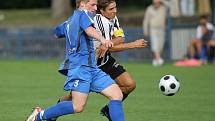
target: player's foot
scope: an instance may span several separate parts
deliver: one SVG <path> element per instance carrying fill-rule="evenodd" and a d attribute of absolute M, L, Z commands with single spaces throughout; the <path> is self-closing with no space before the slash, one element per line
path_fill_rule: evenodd
<path fill-rule="evenodd" d="M 106 117 L 106 119 L 107 117 L 109 121 L 112 121 L 110 117 L 109 110 L 109 109 L 108 105 L 105 105 L 100 111 L 100 113 L 101 115 Z"/>
<path fill-rule="evenodd" d="M 30 116 L 28 117 L 26 121 L 36 121 L 37 120 L 36 117 L 37 119 L 37 114 L 42 111 L 42 108 L 38 107 L 35 107 L 32 112 Z"/>

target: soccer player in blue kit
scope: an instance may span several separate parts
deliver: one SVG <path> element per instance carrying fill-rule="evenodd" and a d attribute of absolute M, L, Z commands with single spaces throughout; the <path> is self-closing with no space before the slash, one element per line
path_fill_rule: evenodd
<path fill-rule="evenodd" d="M 109 110 L 112 121 L 124 121 L 124 114 L 122 104 L 122 100 L 123 96 L 121 91 L 118 85 L 105 73 L 98 68 L 96 64 L 95 54 L 93 44 L 93 38 L 101 42 L 104 46 L 108 47 L 112 47 L 113 45 L 112 41 L 107 40 L 99 34 L 96 31 L 93 27 L 93 17 L 89 11 L 92 12 L 96 11 L 97 7 L 97 0 L 76 0 L 76 5 L 78 9 L 74 11 L 73 15 L 68 19 L 68 21 L 63 24 L 65 29 L 64 30 L 66 34 L 66 50 L 67 56 L 69 60 L 69 68 L 67 76 L 67 81 L 66 79 L 64 86 L 64 90 L 71 91 L 72 99 L 71 101 L 63 101 L 57 104 L 47 108 L 43 110 L 42 108 L 38 107 L 35 108 L 32 113 L 28 118 L 27 121 L 38 121 L 47 120 L 64 115 L 78 113 L 82 112 L 86 104 L 89 92 L 91 91 L 100 93 L 105 96 L 110 100 L 109 105 Z"/>
<path fill-rule="evenodd" d="M 96 52 L 97 60 L 97 64 L 101 70 L 110 75 L 112 79 L 116 80 L 115 81 L 119 86 L 123 93 L 123 100 L 126 99 L 129 94 L 134 90 L 135 86 L 135 82 L 134 80 L 129 73 L 125 70 L 123 66 L 119 64 L 116 60 L 111 54 L 112 52 L 121 51 L 134 48 L 141 48 L 146 46 L 147 42 L 143 39 L 139 39 L 132 42 L 126 43 L 122 42 L 124 41 L 124 35 L 123 31 L 120 26 L 116 15 L 117 11 L 116 3 L 115 0 L 98 0 L 98 4 L 97 6 L 98 8 L 97 13 L 94 18 L 94 26 L 99 33 L 104 37 L 109 40 L 110 40 L 114 43 L 114 47 L 108 48 L 107 48 L 102 45 L 101 45 L 99 41 L 94 41 L 94 45 Z M 63 23 L 55 28 L 55 34 L 57 38 L 61 38 L 65 36 L 62 27 L 65 23 Z M 101 114 L 109 119 L 109 121 L 113 121 L 112 120 L 109 113 L 109 107 L 110 106 L 106 105 L 101 109 Z M 66 60 L 65 60 L 61 66 L 60 70 L 59 70 L 62 74 L 67 75 L 67 69 L 66 71 L 68 64 Z M 72 99 L 72 95 L 68 94 L 60 98 L 58 102 Z M 58 119 L 50 119 L 52 120 L 47 120 L 50 121 L 55 121 Z"/>

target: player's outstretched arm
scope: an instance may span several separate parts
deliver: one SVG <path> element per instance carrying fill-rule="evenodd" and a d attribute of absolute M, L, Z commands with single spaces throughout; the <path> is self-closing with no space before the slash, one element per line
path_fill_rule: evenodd
<path fill-rule="evenodd" d="M 94 38 L 102 43 L 102 45 L 103 45 L 108 48 L 111 47 L 113 47 L 114 44 L 112 44 L 114 43 L 109 40 L 107 40 L 101 35 L 92 27 L 90 27 L 92 26 L 88 27 L 85 31 L 87 35 Z"/>
<path fill-rule="evenodd" d="M 116 52 L 125 50 L 135 48 L 142 48 L 147 46 L 147 41 L 143 39 L 139 39 L 137 40 L 136 40 L 132 42 L 121 44 L 115 46 L 110 48 L 109 49 L 110 52 Z"/>
<path fill-rule="evenodd" d="M 120 45 L 116 45 L 113 47 L 109 48 L 109 49 L 103 46 L 104 45 L 99 46 L 96 50 L 96 53 L 99 58 L 104 57 L 105 54 L 107 50 L 111 52 L 117 52 L 129 49 L 136 48 L 142 48 L 147 46 L 147 41 L 146 41 L 143 39 L 137 39 L 139 40 L 135 40 L 134 42 L 119 44 Z"/>
<path fill-rule="evenodd" d="M 124 37 L 115 37 L 111 40 L 114 44 L 115 45 L 124 44 L 125 40 L 124 41 Z"/>
<path fill-rule="evenodd" d="M 96 54 L 99 58 L 104 57 L 105 54 L 108 50 L 108 48 L 103 45 L 100 45 L 100 46 L 96 48 Z M 114 44 L 114 46 L 122 44 L 124 44 L 124 37 L 115 37 L 115 38 L 111 40 Z"/>

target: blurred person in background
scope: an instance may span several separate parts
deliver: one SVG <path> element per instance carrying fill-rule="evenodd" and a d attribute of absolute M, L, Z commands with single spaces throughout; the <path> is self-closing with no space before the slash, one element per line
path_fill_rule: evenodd
<path fill-rule="evenodd" d="M 212 38 L 211 36 L 210 40 L 208 40 L 207 44 L 206 42 L 207 51 L 207 55 L 208 63 L 211 64 L 215 62 L 215 31 L 213 31 Z"/>
<path fill-rule="evenodd" d="M 213 32 L 214 32 L 213 30 L 209 30 L 206 25 L 201 25 L 201 30 L 202 28 L 203 35 L 200 42 L 200 45 L 202 49 L 201 48 L 201 53 L 200 58 L 201 62 L 206 63 L 206 55 L 208 59 L 208 61 L 207 59 L 208 63 L 212 63 L 213 59 L 213 55 L 209 53 L 212 53 L 213 51 Z"/>
<path fill-rule="evenodd" d="M 153 59 L 152 63 L 154 66 L 158 66 L 163 64 L 164 62 L 163 58 L 161 56 L 162 50 L 163 52 L 163 48 L 165 41 L 165 31 L 166 25 L 167 9 L 165 5 L 160 1 L 162 0 L 153 0 L 153 4 L 149 6 L 146 10 L 146 12 L 143 21 L 143 26 L 144 36 L 147 37 L 149 36 L 151 48 L 153 53 Z"/>
<path fill-rule="evenodd" d="M 199 25 L 197 26 L 196 33 L 196 38 L 193 39 L 189 45 L 188 50 L 188 55 L 190 59 L 202 59 L 202 61 L 206 61 L 202 58 L 201 57 L 203 47 L 203 45 L 205 46 L 208 40 L 210 40 L 212 36 L 212 34 L 211 34 L 214 30 L 214 26 L 209 22 L 208 21 L 208 16 L 204 15 L 202 15 L 201 17 L 200 15 Z"/>

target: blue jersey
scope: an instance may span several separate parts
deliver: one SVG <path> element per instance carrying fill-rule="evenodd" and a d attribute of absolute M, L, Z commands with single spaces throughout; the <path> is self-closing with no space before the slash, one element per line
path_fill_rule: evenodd
<path fill-rule="evenodd" d="M 90 66 L 96 66 L 96 63 L 94 50 L 93 43 L 93 39 L 86 34 L 85 31 L 88 27 L 93 26 L 93 16 L 88 12 L 84 10 L 76 10 L 72 16 L 66 21 L 57 27 L 55 29 L 55 35 L 57 35 L 59 37 L 65 37 L 66 39 L 66 57 L 69 58 L 69 62 L 70 67 L 74 67 L 83 65 Z"/>
<path fill-rule="evenodd" d="M 85 93 L 89 93 L 90 91 L 99 92 L 100 92 L 106 88 L 114 83 L 114 79 L 113 81 L 107 74 L 102 71 L 97 67 L 96 62 L 95 54 L 93 45 L 93 39 L 88 36 L 85 32 L 85 31 L 88 27 L 93 26 L 93 17 L 87 11 L 81 10 L 76 10 L 72 16 L 65 22 L 58 26 L 55 30 L 55 34 L 59 37 L 65 37 L 66 39 L 66 57 L 67 57 L 63 63 L 60 67 L 59 72 L 67 76 L 67 80 L 65 81 L 64 88 L 66 90 L 71 90 L 80 92 Z"/>

